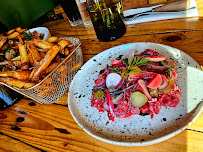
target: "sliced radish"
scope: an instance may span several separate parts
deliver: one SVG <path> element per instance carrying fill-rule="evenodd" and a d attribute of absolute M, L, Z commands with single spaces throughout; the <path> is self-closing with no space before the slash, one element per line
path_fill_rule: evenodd
<path fill-rule="evenodd" d="M 159 87 L 159 89 L 163 89 L 168 86 L 169 80 L 165 77 L 167 76 L 161 75 L 162 77 L 162 83 Z"/>
<path fill-rule="evenodd" d="M 123 82 L 123 78 L 121 78 L 121 79 L 117 86 L 116 85 L 116 89 L 120 87 L 121 86 Z"/>
<path fill-rule="evenodd" d="M 122 78 L 119 74 L 115 73 L 111 73 L 107 75 L 106 80 L 106 84 L 107 88 L 114 87 L 118 86 L 118 85 L 122 79 Z"/>
<path fill-rule="evenodd" d="M 114 110 L 114 106 L 111 96 L 107 90 L 106 91 L 106 96 L 107 104 L 109 107 L 109 111 L 112 117 L 112 121 L 114 121 L 115 114 Z"/>
<path fill-rule="evenodd" d="M 111 64 L 114 65 L 118 65 L 123 64 L 121 60 L 111 60 Z"/>
<path fill-rule="evenodd" d="M 156 75 L 156 76 L 147 83 L 147 87 L 152 89 L 156 89 L 157 88 L 161 85 L 162 81 L 162 76 L 159 74 Z"/>
<path fill-rule="evenodd" d="M 177 74 L 175 68 L 172 72 L 173 76 L 173 79 L 174 81 L 178 79 Z"/>
<path fill-rule="evenodd" d="M 139 87 L 140 87 L 143 92 L 147 97 L 149 100 L 153 100 L 152 99 L 147 89 L 145 81 L 141 79 L 139 79 L 138 82 Z"/>
<path fill-rule="evenodd" d="M 156 62 L 160 62 L 165 60 L 167 58 L 164 56 L 154 56 L 147 58 L 150 60 L 148 61 Z"/>

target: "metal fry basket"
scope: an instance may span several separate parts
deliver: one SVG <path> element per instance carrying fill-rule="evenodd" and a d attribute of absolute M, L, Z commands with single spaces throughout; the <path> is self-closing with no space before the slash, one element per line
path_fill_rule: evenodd
<path fill-rule="evenodd" d="M 76 47 L 73 52 L 70 53 L 53 71 L 47 75 L 44 79 L 34 86 L 27 89 L 22 89 L 15 87 L 10 86 L 2 82 L 0 82 L 1 84 L 6 86 L 13 90 L 17 91 L 17 92 L 22 94 L 27 97 L 40 103 L 46 104 L 50 104 L 55 102 L 59 100 L 65 93 L 69 88 L 69 86 L 72 80 L 78 69 L 82 66 L 83 62 L 83 59 L 80 39 L 72 37 L 62 37 L 59 39 L 63 39 L 67 40 L 72 43 Z"/>

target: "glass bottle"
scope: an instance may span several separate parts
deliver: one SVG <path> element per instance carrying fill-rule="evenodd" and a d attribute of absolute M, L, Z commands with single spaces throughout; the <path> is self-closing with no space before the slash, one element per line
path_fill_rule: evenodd
<path fill-rule="evenodd" d="M 106 42 L 110 41 L 115 40 L 123 36 L 126 32 L 126 28 L 124 22 L 123 15 L 123 11 L 122 4 L 121 0 L 87 0 L 89 13 L 90 13 L 90 17 L 92 21 L 97 37 L 100 41 L 104 41 Z"/>

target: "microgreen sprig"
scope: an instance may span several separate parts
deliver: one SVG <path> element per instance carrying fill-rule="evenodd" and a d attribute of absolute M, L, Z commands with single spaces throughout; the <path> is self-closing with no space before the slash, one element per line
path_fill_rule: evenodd
<path fill-rule="evenodd" d="M 152 62 L 148 62 L 149 59 L 147 58 L 138 57 L 134 57 L 134 60 L 133 57 L 131 57 L 128 62 L 128 70 L 133 66 L 149 65 L 150 65 L 154 64 Z"/>
<path fill-rule="evenodd" d="M 29 31 L 28 33 L 24 32 L 25 39 L 28 41 L 31 40 L 32 36 L 33 36 L 31 32 Z"/>
<path fill-rule="evenodd" d="M 108 68 L 113 70 L 110 72 L 119 73 L 117 74 L 121 74 L 123 73 L 119 70 L 115 68 L 111 67 Z"/>

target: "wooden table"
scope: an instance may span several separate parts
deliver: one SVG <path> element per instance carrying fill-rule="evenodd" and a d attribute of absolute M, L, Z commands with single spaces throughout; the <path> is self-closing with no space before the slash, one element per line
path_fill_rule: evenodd
<path fill-rule="evenodd" d="M 57 103 L 48 105 L 40 104 L 29 99 L 23 99 L 8 109 L 0 111 L 0 151 L 12 152 L 53 151 L 78 151 L 113 152 L 113 151 L 120 152 L 128 151 L 131 152 L 135 151 L 138 152 L 177 151 L 181 152 L 190 151 L 200 152 L 203 148 L 203 112 L 196 121 L 185 130 L 171 139 L 154 145 L 142 147 L 126 147 L 113 145 L 102 142 L 92 137 L 83 131 L 76 123 L 72 117 L 67 106 L 67 92 Z M 97 39 L 93 28 L 86 28 L 83 26 L 72 28 L 68 22 L 64 20 L 52 22 L 43 25 L 50 29 L 51 35 L 60 36 L 71 36 L 80 38 L 82 41 L 82 48 L 85 62 L 95 55 L 107 49 L 118 45 L 135 42 L 153 42 L 168 45 L 179 49 L 185 52 L 195 59 L 200 65 L 203 65 L 203 18 L 189 18 L 185 19 L 181 19 L 153 22 L 142 24 L 128 25 L 126 34 L 120 39 L 110 42 L 101 42 Z"/>

